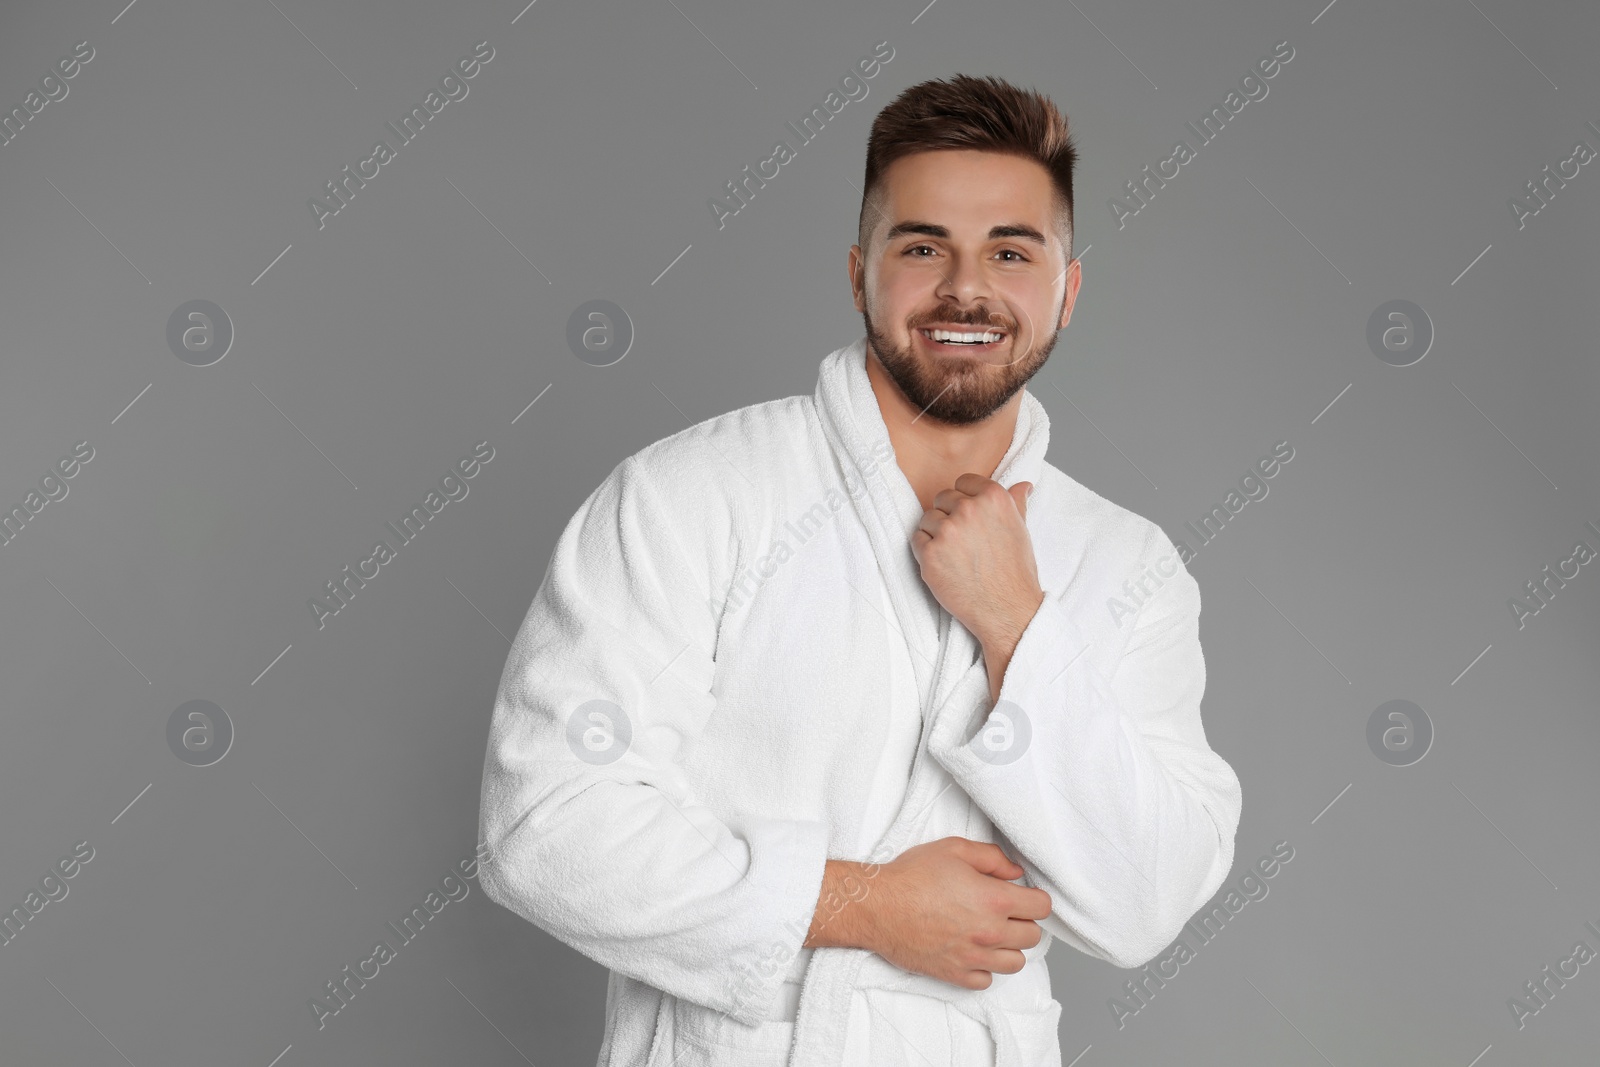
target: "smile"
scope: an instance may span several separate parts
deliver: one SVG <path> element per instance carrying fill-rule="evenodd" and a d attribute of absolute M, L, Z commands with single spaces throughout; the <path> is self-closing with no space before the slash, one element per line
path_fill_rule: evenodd
<path fill-rule="evenodd" d="M 1004 331 L 992 329 L 955 330 L 936 328 L 921 328 L 916 331 L 932 348 L 942 351 L 957 351 L 980 353 L 994 350 L 1006 341 L 1007 337 Z"/>

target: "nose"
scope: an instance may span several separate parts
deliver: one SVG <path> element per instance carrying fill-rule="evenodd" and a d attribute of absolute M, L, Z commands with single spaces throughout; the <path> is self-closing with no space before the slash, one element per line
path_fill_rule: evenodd
<path fill-rule="evenodd" d="M 982 304 L 994 295 L 982 262 L 971 256 L 952 255 L 948 272 L 942 275 L 940 284 L 935 288 L 935 295 L 943 302 L 963 307 L 970 307 Z"/>

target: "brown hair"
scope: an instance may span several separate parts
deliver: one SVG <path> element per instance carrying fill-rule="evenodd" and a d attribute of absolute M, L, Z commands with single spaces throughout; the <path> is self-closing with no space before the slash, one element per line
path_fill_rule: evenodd
<path fill-rule="evenodd" d="M 878 113 L 869 134 L 861 211 L 858 220 L 858 242 L 865 253 L 887 194 L 883 175 L 891 163 L 909 154 L 942 149 L 970 149 L 1010 154 L 1037 161 L 1049 172 L 1057 197 L 1057 228 L 1068 259 L 1072 257 L 1073 219 L 1073 173 L 1077 153 L 1066 120 L 1048 98 L 1032 90 L 1023 90 L 992 76 L 979 78 L 958 74 L 947 80 L 934 79 L 909 87 Z"/>

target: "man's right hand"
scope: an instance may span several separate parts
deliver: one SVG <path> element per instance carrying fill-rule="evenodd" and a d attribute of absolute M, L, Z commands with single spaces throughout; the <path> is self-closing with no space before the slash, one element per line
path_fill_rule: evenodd
<path fill-rule="evenodd" d="M 1025 872 L 996 845 L 953 836 L 914 846 L 873 873 L 863 898 L 848 903 L 850 940 L 904 969 L 970 989 L 988 989 L 995 973 L 1017 973 L 1026 963 L 1021 950 L 1039 945 L 1043 933 L 1037 922 L 1051 914 L 1052 901 L 1044 890 L 1011 884 Z"/>

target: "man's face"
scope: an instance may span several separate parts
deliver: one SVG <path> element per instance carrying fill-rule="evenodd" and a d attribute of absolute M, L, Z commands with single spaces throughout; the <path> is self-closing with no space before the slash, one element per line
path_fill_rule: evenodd
<path fill-rule="evenodd" d="M 1056 232 L 1054 189 L 1045 167 L 1031 160 L 1005 154 L 967 150 L 936 150 L 902 157 L 885 170 L 886 197 L 865 258 L 859 245 L 851 248 L 850 268 L 857 309 L 862 312 L 871 349 L 908 400 L 935 421 L 961 425 L 981 422 L 1005 404 L 1043 366 L 1070 314 L 1082 275 L 1076 261 L 1067 269 L 1066 253 Z M 926 331 L 948 326 L 960 334 L 987 334 L 977 343 L 936 339 Z"/>

